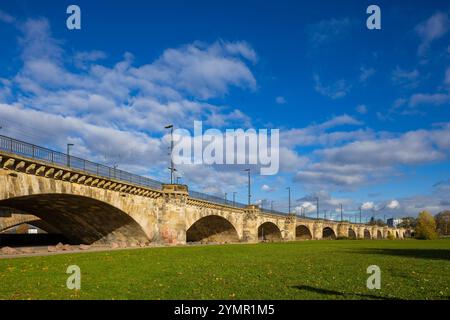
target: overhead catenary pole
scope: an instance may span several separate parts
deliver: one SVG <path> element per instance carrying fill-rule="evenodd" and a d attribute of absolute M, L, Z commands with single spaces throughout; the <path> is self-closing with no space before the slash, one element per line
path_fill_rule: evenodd
<path fill-rule="evenodd" d="M 233 192 L 233 206 L 235 206 L 235 198 L 236 192 Z"/>
<path fill-rule="evenodd" d="M 343 219 L 343 207 L 341 202 L 340 207 L 341 221 L 342 223 Z"/>

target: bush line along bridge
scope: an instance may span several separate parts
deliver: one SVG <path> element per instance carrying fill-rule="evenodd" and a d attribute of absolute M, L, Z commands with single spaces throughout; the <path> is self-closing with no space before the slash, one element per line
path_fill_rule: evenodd
<path fill-rule="evenodd" d="M 263 211 L 257 205 L 244 205 L 202 193 L 188 190 L 186 185 L 166 184 L 144 177 L 20 141 L 0 135 L 0 207 L 3 211 L 19 213 L 0 218 L 0 232 L 24 222 L 31 223 L 47 231 L 60 233 L 73 243 L 94 244 L 120 243 L 129 245 L 153 242 L 161 244 L 184 244 L 188 242 L 246 242 L 312 239 L 333 239 L 340 237 L 375 239 L 382 239 L 390 237 L 403 238 L 409 236 L 410 230 L 320 219 L 314 219 L 276 212 Z"/>

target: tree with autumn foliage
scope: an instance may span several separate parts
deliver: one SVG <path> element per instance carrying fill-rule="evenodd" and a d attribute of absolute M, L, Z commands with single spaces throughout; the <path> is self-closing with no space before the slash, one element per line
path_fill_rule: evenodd
<path fill-rule="evenodd" d="M 430 213 L 426 211 L 422 211 L 418 216 L 417 220 L 417 224 L 415 228 L 415 238 L 428 240 L 437 238 L 436 226 L 436 222 L 434 218 Z"/>

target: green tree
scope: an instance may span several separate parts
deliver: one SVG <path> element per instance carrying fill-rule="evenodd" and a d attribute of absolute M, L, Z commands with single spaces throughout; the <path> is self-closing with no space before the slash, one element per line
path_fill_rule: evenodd
<path fill-rule="evenodd" d="M 450 210 L 446 210 L 446 211 L 441 212 L 435 216 L 437 231 L 439 235 L 448 236 L 450 235 Z"/>
<path fill-rule="evenodd" d="M 436 228 L 436 223 L 434 218 L 430 213 L 426 211 L 422 211 L 419 215 L 417 219 L 417 224 L 415 228 L 415 237 L 418 239 L 427 239 L 427 240 L 436 238 L 437 237 Z"/>

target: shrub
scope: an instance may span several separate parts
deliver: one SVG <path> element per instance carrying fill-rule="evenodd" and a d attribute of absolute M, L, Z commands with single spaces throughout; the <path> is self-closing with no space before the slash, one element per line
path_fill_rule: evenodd
<path fill-rule="evenodd" d="M 394 240 L 395 239 L 394 235 L 390 233 L 390 234 L 387 235 L 386 239 L 390 240 Z"/>

